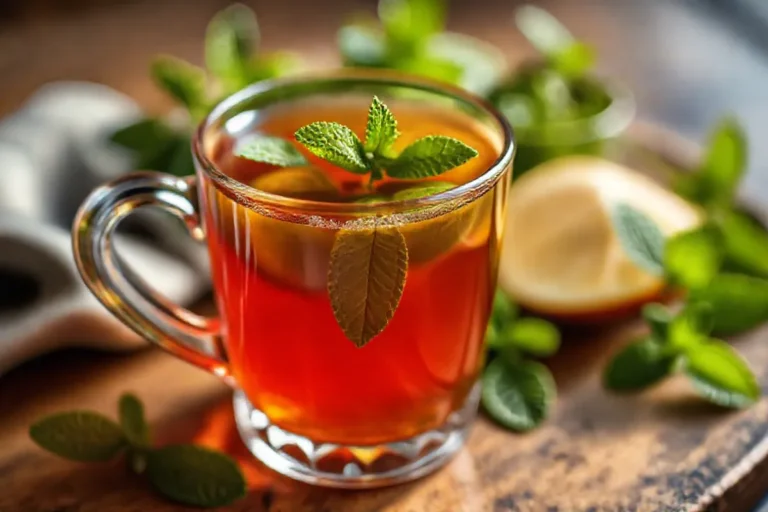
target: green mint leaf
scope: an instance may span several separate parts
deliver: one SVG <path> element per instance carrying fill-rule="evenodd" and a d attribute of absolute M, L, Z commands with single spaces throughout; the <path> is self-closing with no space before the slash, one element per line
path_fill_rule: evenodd
<path fill-rule="evenodd" d="M 520 360 L 513 362 L 504 358 L 496 358 L 489 365 L 483 374 L 482 404 L 490 416 L 502 426 L 515 431 L 529 431 L 537 426 L 548 417 L 552 405 L 556 399 L 556 389 L 554 380 L 548 368 L 540 363 L 532 361 Z"/>
<path fill-rule="evenodd" d="M 549 322 L 540 318 L 526 317 L 517 320 L 502 331 L 499 341 L 502 347 L 513 347 L 527 354 L 537 357 L 547 357 L 556 353 L 560 346 L 561 339 L 560 334 L 556 326 Z"/>
<path fill-rule="evenodd" d="M 278 51 L 267 54 L 263 53 L 257 58 L 251 61 L 249 65 L 246 69 L 246 77 L 244 85 L 285 75 L 301 68 L 301 59 L 299 55 L 292 52 Z M 236 88 L 238 90 L 243 87 L 240 86 Z"/>
<path fill-rule="evenodd" d="M 711 226 L 705 226 L 693 230 L 681 233 L 673 237 L 666 242 L 664 253 L 664 264 L 668 278 L 675 283 L 689 289 L 700 288 L 707 285 L 720 269 L 723 260 L 722 241 L 719 230 Z"/>
<path fill-rule="evenodd" d="M 643 318 L 650 327 L 652 338 L 662 344 L 667 341 L 669 328 L 674 318 L 666 306 L 656 303 L 651 303 L 643 307 L 642 314 Z"/>
<path fill-rule="evenodd" d="M 712 307 L 709 303 L 700 301 L 691 301 L 686 306 L 673 320 L 668 327 L 668 333 L 667 342 L 674 348 L 685 351 L 696 350 L 700 344 L 707 340 L 713 326 L 713 312 Z"/>
<path fill-rule="evenodd" d="M 409 58 L 399 60 L 391 67 L 403 72 L 429 78 L 454 84 L 458 84 L 463 76 L 464 71 L 460 65 L 450 60 L 430 55 L 420 54 Z"/>
<path fill-rule="evenodd" d="M 481 96 L 485 96 L 492 91 L 504 77 L 506 62 L 504 54 L 497 47 L 462 34 L 450 32 L 443 32 L 434 35 L 427 41 L 426 55 L 433 61 L 443 63 L 443 76 L 439 77 L 448 82 L 458 84 L 463 88 Z M 449 69 L 445 64 L 452 64 L 455 69 Z"/>
<path fill-rule="evenodd" d="M 383 67 L 386 59 L 386 46 L 383 32 L 377 27 L 359 23 L 344 26 L 338 31 L 337 41 L 345 66 L 374 67 Z"/>
<path fill-rule="evenodd" d="M 574 42 L 551 57 L 553 68 L 558 72 L 567 77 L 579 77 L 584 75 L 589 69 L 593 67 L 596 61 L 596 53 L 593 47 L 581 42 Z"/>
<path fill-rule="evenodd" d="M 148 454 L 146 473 L 152 485 L 159 493 L 172 500 L 182 504 L 201 507 L 214 507 L 227 505 L 243 497 L 246 491 L 245 480 L 236 462 L 224 454 L 202 447 L 191 445 L 173 445 L 154 450 Z"/>
<path fill-rule="evenodd" d="M 726 260 L 728 265 L 737 269 L 741 272 L 760 277 L 768 277 L 768 234 L 761 225 L 742 213 L 731 211 L 725 213 L 720 220 L 719 225 L 722 235 Z"/>
<path fill-rule="evenodd" d="M 313 154 L 337 166 L 354 173 L 363 174 L 367 173 L 371 170 L 362 143 L 354 132 L 346 126 L 332 122 L 314 122 L 297 130 L 295 136 L 297 141 L 303 145 Z"/>
<path fill-rule="evenodd" d="M 176 176 L 186 176 L 194 174 L 194 164 L 190 142 L 187 137 L 182 136 L 177 138 L 173 146 L 167 166 L 165 166 L 165 171 Z"/>
<path fill-rule="evenodd" d="M 259 162 L 282 167 L 290 167 L 303 166 L 308 164 L 307 160 L 295 146 L 289 141 L 279 137 L 269 136 L 261 136 L 249 142 L 243 147 L 236 150 L 236 156 Z"/>
<path fill-rule="evenodd" d="M 624 203 L 619 203 L 614 206 L 611 217 L 612 223 L 623 248 L 630 260 L 640 267 L 654 275 L 663 276 L 664 272 L 663 259 L 665 247 L 665 237 L 655 222 L 644 213 Z"/>
<path fill-rule="evenodd" d="M 121 396 L 119 402 L 119 416 L 120 424 L 127 439 L 132 445 L 141 447 L 150 445 L 150 431 L 144 415 L 144 408 L 142 403 L 134 394 L 126 393 Z"/>
<path fill-rule="evenodd" d="M 207 109 L 206 78 L 204 70 L 185 61 L 169 56 L 162 56 L 155 59 L 151 66 L 151 74 L 157 84 L 175 99 L 185 106 L 194 117 L 203 115 Z"/>
<path fill-rule="evenodd" d="M 751 405 L 760 398 L 760 389 L 754 375 L 744 360 L 727 344 L 718 340 L 711 340 L 710 342 L 699 347 L 686 355 L 685 371 L 692 381 L 697 391 L 708 400 L 714 403 L 726 407 L 741 408 Z"/>
<path fill-rule="evenodd" d="M 122 128 L 113 133 L 110 137 L 110 141 L 127 149 L 138 151 L 144 150 L 148 146 L 156 147 L 166 140 L 174 136 L 173 131 L 159 119 L 153 118 L 145 118 Z"/>
<path fill-rule="evenodd" d="M 456 187 L 456 184 L 448 182 L 431 181 L 419 185 L 398 191 L 393 196 L 393 200 L 404 200 L 415 199 L 435 195 L 452 189 Z"/>
<path fill-rule="evenodd" d="M 574 38 L 568 29 L 556 18 L 544 9 L 531 5 L 523 5 L 517 9 L 515 16 L 516 24 L 521 32 L 536 49 L 545 56 L 552 58 L 569 49 L 575 42 Z"/>
<path fill-rule="evenodd" d="M 714 277 L 707 287 L 692 292 L 689 300 L 705 302 L 711 305 L 713 315 L 712 326 L 712 333 L 723 336 L 738 334 L 756 327 L 768 320 L 768 280 L 739 274 L 723 273 Z"/>
<path fill-rule="evenodd" d="M 37 422 L 30 427 L 30 436 L 34 442 L 44 449 L 66 459 L 85 462 L 108 461 L 117 455 L 126 445 L 126 439 L 119 425 L 107 418 L 99 414 L 86 411 L 75 411 L 51 415 Z"/>
<path fill-rule="evenodd" d="M 502 329 L 516 320 L 519 314 L 519 308 L 516 303 L 500 290 L 497 290 L 494 296 L 491 317 L 491 323 Z"/>
<path fill-rule="evenodd" d="M 380 0 L 378 6 L 378 14 L 385 31 L 388 50 L 388 57 L 393 60 L 414 55 L 422 49 L 429 37 L 443 30 L 445 25 L 446 11 L 446 4 L 444 0 Z"/>
<path fill-rule="evenodd" d="M 248 68 L 259 43 L 260 37 L 259 27 L 254 12 L 247 6 L 240 4 L 234 4 L 218 13 L 212 18 L 207 27 L 205 43 L 205 54 L 206 66 L 212 74 L 223 81 L 229 90 L 238 89 L 248 84 L 247 78 Z"/>
<path fill-rule="evenodd" d="M 385 104 L 380 101 L 375 95 L 369 109 L 366 131 L 364 150 L 375 155 L 388 155 L 399 134 L 397 127 L 397 122 L 393 114 Z"/>
<path fill-rule="evenodd" d="M 667 353 L 663 350 L 662 345 L 653 338 L 645 338 L 630 344 L 615 354 L 606 367 L 603 374 L 603 383 L 605 388 L 618 392 L 635 392 L 643 390 L 657 383 L 672 373 L 675 367 L 676 357 Z"/>
<path fill-rule="evenodd" d="M 479 154 L 476 150 L 454 138 L 442 136 L 427 136 L 417 140 L 405 148 L 395 161 L 387 169 L 387 174 L 393 177 L 403 179 L 418 179 L 436 176 L 461 165 Z"/>
<path fill-rule="evenodd" d="M 718 124 L 711 136 L 707 153 L 698 176 L 701 182 L 702 192 L 707 203 L 716 203 L 722 205 L 730 205 L 733 201 L 736 190 L 746 168 L 746 137 L 741 127 L 735 119 L 726 118 Z"/>

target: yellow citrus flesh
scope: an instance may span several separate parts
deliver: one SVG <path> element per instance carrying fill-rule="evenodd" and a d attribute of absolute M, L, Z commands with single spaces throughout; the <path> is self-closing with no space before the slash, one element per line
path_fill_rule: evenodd
<path fill-rule="evenodd" d="M 618 312 L 630 310 L 647 301 L 658 297 L 664 290 L 664 282 L 635 265 L 626 255 L 611 225 L 610 210 L 615 203 L 625 203 L 643 212 L 656 222 L 666 236 L 698 226 L 702 219 L 700 212 L 684 200 L 648 177 L 612 162 L 594 157 L 570 156 L 545 163 L 534 171 L 527 173 L 511 187 L 508 203 L 499 282 L 500 287 L 525 307 L 543 314 L 566 318 L 602 318 Z"/>

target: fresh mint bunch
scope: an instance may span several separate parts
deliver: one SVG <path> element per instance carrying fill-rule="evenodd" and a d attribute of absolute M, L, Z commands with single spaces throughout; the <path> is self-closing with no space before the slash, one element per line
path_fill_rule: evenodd
<path fill-rule="evenodd" d="M 478 94 L 485 94 L 494 86 L 503 67 L 503 57 L 497 49 L 486 43 L 482 43 L 467 36 L 445 32 L 448 3 L 444 0 L 380 0 L 378 4 L 378 18 L 367 16 L 359 16 L 350 23 L 343 26 L 338 33 L 338 46 L 346 66 L 361 67 L 388 68 L 444 81 L 458 85 Z"/>
<path fill-rule="evenodd" d="M 486 345 L 493 353 L 483 376 L 482 403 L 488 414 L 500 424 L 511 430 L 523 432 L 533 429 L 546 419 L 556 398 L 555 382 L 548 368 L 530 357 L 540 358 L 554 355 L 560 347 L 560 333 L 554 325 L 542 319 L 531 317 L 519 317 L 517 305 L 501 292 L 497 290 L 486 336 Z"/>
<path fill-rule="evenodd" d="M 644 316 L 650 327 L 651 334 L 630 344 L 614 355 L 604 371 L 603 382 L 606 387 L 617 392 L 637 392 L 656 384 L 674 373 L 682 371 L 692 383 L 695 390 L 704 398 L 720 406 L 738 408 L 749 406 L 759 399 L 761 391 L 755 377 L 747 364 L 734 349 L 724 342 L 710 337 L 710 330 L 714 321 L 711 306 L 705 302 L 691 302 L 678 315 L 673 315 L 658 304 L 650 304 L 644 311 Z"/>
<path fill-rule="evenodd" d="M 285 74 L 296 68 L 297 60 L 293 55 L 284 53 L 265 54 L 260 52 L 260 32 L 254 12 L 244 5 L 235 4 L 215 14 L 207 28 L 205 44 L 206 70 L 176 57 L 161 55 L 151 63 L 151 75 L 157 85 L 176 101 L 187 114 L 186 118 L 181 118 L 174 122 L 165 119 L 148 117 L 120 129 L 111 136 L 112 142 L 128 150 L 134 155 L 136 168 L 158 170 L 181 176 L 194 173 L 189 140 L 194 124 L 203 118 L 214 104 L 223 98 L 252 83 Z"/>
<path fill-rule="evenodd" d="M 124 454 L 132 470 L 138 474 L 144 474 L 157 492 L 175 502 L 198 507 L 217 507 L 226 505 L 243 497 L 246 490 L 244 478 L 236 462 L 222 453 L 194 445 L 175 445 L 156 448 L 152 447 L 149 427 L 145 419 L 143 406 L 140 400 L 132 394 L 124 394 L 119 401 L 119 424 L 98 413 L 87 411 L 74 411 L 55 414 L 41 419 L 30 427 L 30 437 L 41 448 L 66 459 L 82 462 L 106 462 Z"/>
<path fill-rule="evenodd" d="M 349 127 L 333 122 L 318 121 L 299 128 L 295 134 L 296 141 L 314 155 L 352 173 L 369 175 L 371 184 L 385 175 L 400 179 L 420 179 L 437 176 L 464 163 L 478 155 L 476 150 L 455 138 L 437 135 L 426 136 L 413 142 L 398 154 L 394 148 L 399 132 L 396 119 L 390 109 L 375 96 L 369 109 L 364 142 Z M 237 150 L 237 156 L 272 165 L 285 166 L 306 165 L 306 161 L 300 151 L 287 141 L 276 140 L 272 137 L 259 137 Z"/>
<path fill-rule="evenodd" d="M 743 129 L 735 119 L 728 117 L 720 121 L 711 132 L 707 149 L 698 168 L 695 172 L 679 176 L 674 185 L 677 193 L 703 207 L 708 216 L 706 229 L 715 234 L 724 267 L 728 270 L 768 279 L 768 235 L 764 227 L 754 220 L 750 215 L 739 209 L 736 203 L 736 194 L 747 167 L 747 140 Z"/>
<path fill-rule="evenodd" d="M 537 58 L 523 64 L 489 94 L 489 99 L 508 119 L 515 128 L 519 143 L 514 172 L 519 176 L 544 161 L 568 154 L 601 154 L 600 134 L 590 132 L 590 124 L 578 125 L 578 121 L 588 119 L 605 110 L 612 100 L 603 84 L 590 74 L 597 57 L 592 46 L 578 40 L 550 13 L 532 5 L 523 5 L 517 9 L 515 19 L 518 28 L 538 53 Z"/>

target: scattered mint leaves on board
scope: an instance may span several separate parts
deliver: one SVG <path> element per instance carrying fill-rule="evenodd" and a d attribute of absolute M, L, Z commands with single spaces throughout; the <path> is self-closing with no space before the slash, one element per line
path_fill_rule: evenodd
<path fill-rule="evenodd" d="M 556 387 L 549 369 L 539 362 L 527 360 L 511 361 L 507 358 L 498 357 L 491 362 L 483 374 L 482 383 L 482 403 L 485 409 L 493 419 L 506 428 L 521 432 L 532 430 L 548 417 L 552 405 L 556 399 Z"/>
<path fill-rule="evenodd" d="M 546 366 L 528 357 L 547 357 L 555 354 L 560 346 L 560 333 L 554 325 L 543 319 L 531 317 L 518 318 L 519 312 L 515 303 L 501 291 L 497 291 L 494 297 L 492 312 L 487 328 L 486 345 L 491 352 L 490 361 L 483 375 L 482 403 L 488 414 L 501 425 L 515 431 L 527 431 L 533 429 L 546 419 L 556 399 L 556 389 L 553 377 Z"/>
<path fill-rule="evenodd" d="M 136 474 L 145 474 L 158 493 L 175 502 L 198 507 L 217 507 L 226 505 L 244 496 L 246 491 L 245 480 L 236 462 L 225 454 L 207 448 L 191 445 L 174 445 L 157 448 L 151 446 L 149 429 L 144 416 L 144 407 L 140 400 L 132 394 L 123 394 L 119 400 L 118 407 L 120 420 L 119 424 L 100 414 L 88 411 L 77 411 L 54 414 L 35 422 L 30 428 L 30 437 L 40 447 L 65 459 L 82 462 L 106 462 L 125 452 L 130 466 Z"/>
<path fill-rule="evenodd" d="M 721 406 L 735 408 L 742 408 L 750 405 L 758 400 L 761 392 L 755 377 L 743 358 L 736 353 L 729 345 L 719 340 L 710 340 L 685 355 L 685 373 L 689 376 L 698 392 L 708 400 Z"/>
<path fill-rule="evenodd" d="M 86 411 L 74 411 L 51 415 L 36 422 L 30 427 L 30 436 L 34 442 L 43 448 L 61 457 L 80 462 L 103 462 L 111 459 L 127 447 L 127 439 L 122 429 L 113 421 L 97 413 Z"/>
<path fill-rule="evenodd" d="M 671 374 L 674 370 L 676 355 L 667 353 L 662 344 L 653 336 L 632 342 L 615 354 L 606 367 L 603 374 L 603 382 L 605 387 L 617 392 L 636 392 L 647 388 L 657 383 Z"/>
<path fill-rule="evenodd" d="M 666 242 L 664 253 L 664 267 L 668 280 L 673 283 L 689 289 L 696 289 L 706 286 L 720 270 L 723 260 L 722 242 L 719 230 L 711 226 L 706 225 L 701 227 L 675 235 Z"/>

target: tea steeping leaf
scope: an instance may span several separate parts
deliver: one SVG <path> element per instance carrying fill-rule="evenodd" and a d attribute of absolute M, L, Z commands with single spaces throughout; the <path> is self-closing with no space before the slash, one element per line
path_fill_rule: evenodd
<path fill-rule="evenodd" d="M 404 150 L 387 169 L 387 174 L 393 177 L 411 179 L 425 178 L 438 175 L 459 166 L 478 155 L 476 150 L 458 140 L 451 137 L 439 136 L 427 136 L 417 140 L 408 146 Z"/>
<path fill-rule="evenodd" d="M 406 200 L 420 198 L 438 194 L 454 188 L 457 185 L 447 182 L 431 181 L 426 183 L 398 191 L 393 196 L 393 200 Z"/>
<path fill-rule="evenodd" d="M 52 415 L 42 419 L 30 427 L 30 437 L 41 447 L 61 457 L 72 460 L 85 462 L 106 461 L 110 460 L 126 447 L 127 443 L 126 438 L 119 425 L 99 414 L 86 411 L 76 411 Z"/>
<path fill-rule="evenodd" d="M 307 160 L 291 142 L 280 137 L 266 136 L 260 136 L 243 147 L 236 150 L 236 155 L 254 161 L 284 167 L 302 166 L 308 164 Z"/>
<path fill-rule="evenodd" d="M 328 280 L 328 291 L 335 318 L 345 335 L 358 347 L 362 347 L 383 330 L 392 318 L 401 298 L 406 278 L 408 255 L 405 239 L 396 227 L 377 226 L 373 228 L 341 230 L 337 233 L 331 256 Z"/>
<path fill-rule="evenodd" d="M 335 122 L 315 122 L 298 129 L 295 134 L 296 140 L 303 145 L 313 154 L 348 171 L 360 174 L 367 174 L 371 169 L 362 142 L 350 128 Z"/>
<path fill-rule="evenodd" d="M 161 448 L 150 452 L 147 462 L 147 475 L 151 483 L 159 492 L 177 502 L 197 507 L 216 507 L 226 505 L 243 497 L 246 491 L 246 485 L 242 474 L 234 461 L 223 454 L 195 445 L 176 445 Z"/>
<path fill-rule="evenodd" d="M 397 122 L 389 108 L 380 101 L 375 95 L 369 110 L 364 148 L 366 152 L 370 153 L 374 156 L 379 155 L 388 155 L 399 134 L 397 127 Z"/>

